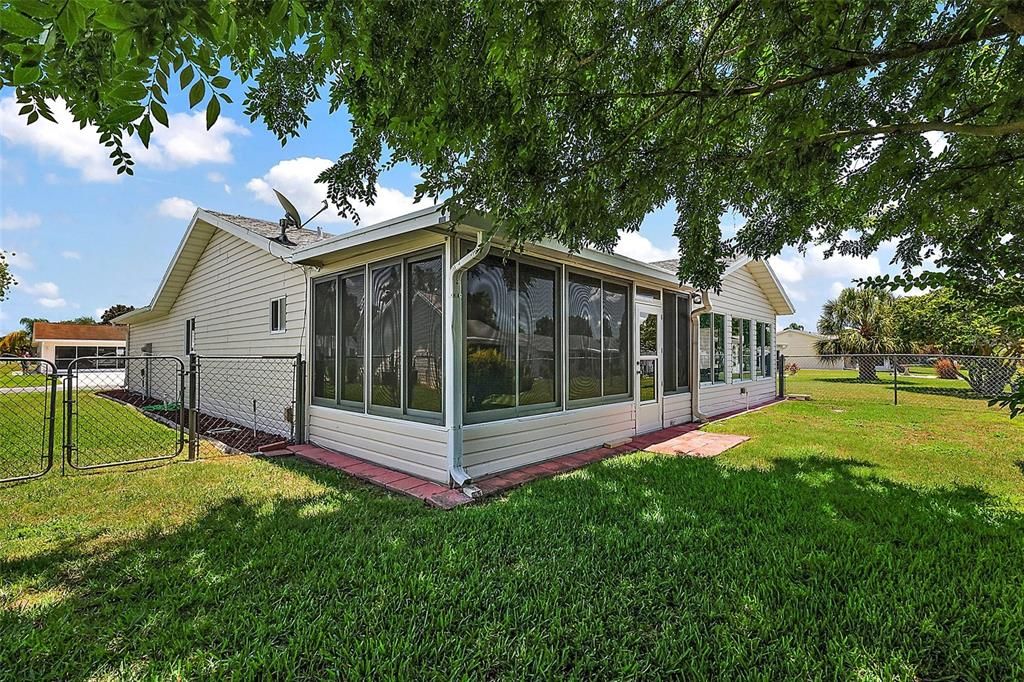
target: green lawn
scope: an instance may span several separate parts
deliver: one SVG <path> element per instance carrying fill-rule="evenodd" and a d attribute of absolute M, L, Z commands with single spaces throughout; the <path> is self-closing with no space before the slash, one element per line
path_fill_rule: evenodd
<path fill-rule="evenodd" d="M 73 460 L 78 467 L 112 462 L 141 459 L 171 454 L 177 450 L 177 432 L 140 414 L 135 409 L 81 390 L 78 395 L 75 441 L 78 448 Z M 44 451 L 46 434 L 44 417 L 47 413 L 49 396 L 48 391 L 0 394 L 0 478 L 31 474 L 41 470 L 40 454 Z M 64 420 L 62 390 L 56 394 L 54 449 L 55 466 L 59 468 Z"/>
<path fill-rule="evenodd" d="M 134 472 L 47 479 L 0 491 L 0 670 L 13 678 L 287 677 L 544 678 L 1017 679 L 1024 677 L 1024 423 L 983 408 L 970 412 L 852 402 L 844 406 L 834 402 L 790 402 L 712 425 L 711 430 L 752 435 L 751 441 L 711 461 L 637 453 L 526 486 L 497 501 L 443 513 L 358 483 L 329 470 L 295 461 L 228 457 Z"/>
<path fill-rule="evenodd" d="M 32 369 L 36 368 L 36 364 L 27 364 L 24 368 L 21 362 L 5 360 L 0 360 L 0 390 L 8 388 L 35 386 L 43 386 L 48 382 L 49 376 L 31 371 Z M 31 370 L 26 373 L 25 369 Z"/>

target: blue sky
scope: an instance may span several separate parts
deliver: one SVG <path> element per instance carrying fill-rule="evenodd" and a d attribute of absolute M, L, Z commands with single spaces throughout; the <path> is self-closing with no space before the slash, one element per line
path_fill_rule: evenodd
<path fill-rule="evenodd" d="M 214 129 L 206 131 L 202 112 L 190 113 L 181 98 L 170 100 L 172 117 L 170 130 L 157 126 L 149 151 L 135 143 L 135 177 L 117 177 L 93 130 L 80 130 L 57 102 L 58 126 L 42 120 L 27 128 L 11 94 L 0 95 L 0 249 L 15 253 L 11 265 L 20 284 L 0 307 L 0 333 L 17 328 L 20 317 L 43 317 L 55 320 L 97 314 L 112 304 L 147 305 L 186 227 L 195 206 L 276 220 L 281 212 L 269 189 L 276 186 L 293 200 L 305 216 L 317 210 L 325 190 L 311 182 L 318 172 L 350 147 L 351 138 L 344 110 L 330 116 L 323 102 L 313 107 L 311 127 L 284 147 L 258 122 L 250 124 L 242 112 L 240 87 L 231 92 L 236 105 L 226 106 Z M 825 260 L 819 248 L 801 256 L 790 248 L 771 261 L 797 307 L 797 316 L 780 319 L 780 327 L 795 319 L 813 329 L 821 303 L 855 278 L 891 271 L 889 248 L 866 260 L 843 258 Z M 624 235 L 618 251 L 648 261 L 674 256 L 673 210 L 669 207 L 650 214 L 639 234 Z M 382 176 L 376 205 L 361 212 L 364 225 L 412 210 L 416 168 L 403 164 Z M 354 226 L 327 211 L 314 224 L 338 234 Z M 739 219 L 728 215 L 722 220 L 728 232 Z"/>

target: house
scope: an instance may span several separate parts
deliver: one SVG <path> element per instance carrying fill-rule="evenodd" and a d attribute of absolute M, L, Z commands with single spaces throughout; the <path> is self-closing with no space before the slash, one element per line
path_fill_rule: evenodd
<path fill-rule="evenodd" d="M 783 354 L 786 365 L 795 363 L 798 369 L 822 369 L 826 370 L 847 369 L 856 369 L 858 365 L 856 358 L 848 356 L 828 356 L 824 357 L 816 351 L 815 345 L 817 341 L 830 339 L 835 337 L 806 331 L 788 328 L 777 332 L 777 342 L 778 352 Z M 890 361 L 887 357 L 879 356 L 880 363 L 875 367 L 879 371 L 887 371 L 891 369 Z"/>
<path fill-rule="evenodd" d="M 35 322 L 33 326 L 32 343 L 35 356 L 52 362 L 58 371 L 64 372 L 73 364 L 77 373 L 103 374 L 111 382 L 116 381 L 116 376 L 123 376 L 125 368 L 124 356 L 126 351 L 128 331 L 126 327 L 111 325 Z"/>
<path fill-rule="evenodd" d="M 555 242 L 532 243 L 513 254 L 499 236 L 487 239 L 491 224 L 477 215 L 454 220 L 444 206 L 434 206 L 337 236 L 290 228 L 285 244 L 278 224 L 200 209 L 196 212 L 150 304 L 117 319 L 130 325 L 131 354 L 297 354 L 307 357 L 305 433 L 309 442 L 433 481 L 460 486 L 470 480 L 635 435 L 770 401 L 775 397 L 775 317 L 793 313 L 793 306 L 768 263 L 741 257 L 727 266 L 721 293 L 702 293 L 678 282 L 675 261 L 648 263 L 598 251 L 571 253 Z"/>
<path fill-rule="evenodd" d="M 786 364 L 795 363 L 801 369 L 840 369 L 846 366 L 846 362 L 830 362 L 820 356 L 815 349 L 815 343 L 820 340 L 826 340 L 831 337 L 813 332 L 789 328 L 777 332 L 777 343 L 779 351 L 785 356 Z"/>

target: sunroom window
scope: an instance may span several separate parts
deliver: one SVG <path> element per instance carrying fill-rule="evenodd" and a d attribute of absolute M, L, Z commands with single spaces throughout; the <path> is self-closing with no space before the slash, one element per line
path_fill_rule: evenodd
<path fill-rule="evenodd" d="M 628 286 L 575 273 L 568 276 L 568 311 L 569 357 L 568 368 L 569 400 L 591 400 L 631 394 L 629 310 L 631 306 Z"/>
<path fill-rule="evenodd" d="M 724 383 L 725 379 L 725 317 L 719 314 L 705 313 L 700 316 L 699 325 L 699 343 L 700 379 L 702 383 Z"/>
<path fill-rule="evenodd" d="M 557 407 L 560 402 L 559 378 L 558 272 L 554 267 L 494 254 L 487 257 L 468 271 L 466 277 L 466 337 L 465 406 L 468 417 L 474 421 L 543 411 Z"/>
<path fill-rule="evenodd" d="M 313 397 L 319 405 L 336 405 L 392 416 L 407 415 L 415 419 L 439 422 L 443 400 L 443 258 L 438 253 L 408 257 L 367 267 L 317 281 L 313 289 Z"/>
<path fill-rule="evenodd" d="M 743 381 L 752 379 L 751 368 L 752 355 L 751 340 L 751 320 L 742 318 L 732 318 L 731 323 L 731 373 L 733 381 Z"/>
<path fill-rule="evenodd" d="M 690 318 L 689 297 L 665 292 L 663 308 L 663 314 L 665 321 L 665 373 L 664 380 L 666 392 L 684 392 L 688 390 L 689 384 L 690 350 Z"/>

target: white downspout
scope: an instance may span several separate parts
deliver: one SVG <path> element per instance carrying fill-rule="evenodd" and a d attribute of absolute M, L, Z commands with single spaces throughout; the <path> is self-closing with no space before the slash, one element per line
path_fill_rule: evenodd
<path fill-rule="evenodd" d="M 476 245 L 468 254 L 456 261 L 458 253 L 458 239 L 456 235 L 449 239 L 449 267 L 447 273 L 447 284 L 450 294 L 445 298 L 446 314 L 449 324 L 448 351 L 445 355 L 445 374 L 448 378 L 445 404 L 448 426 L 447 461 L 450 478 L 455 487 L 463 487 L 471 482 L 471 478 L 463 467 L 463 391 L 464 387 L 462 358 L 465 335 L 465 318 L 463 312 L 464 284 L 463 272 L 481 261 L 488 255 L 491 244 L 489 239 L 485 240 L 483 232 L 478 230 L 476 237 Z"/>
<path fill-rule="evenodd" d="M 699 410 L 699 390 L 700 386 L 699 363 L 700 359 L 699 350 L 699 319 L 700 315 L 712 312 L 712 306 L 707 289 L 700 292 L 702 303 L 700 308 L 692 309 L 690 314 L 691 340 L 690 384 L 691 388 L 691 420 L 702 422 L 707 421 L 707 416 Z"/>

